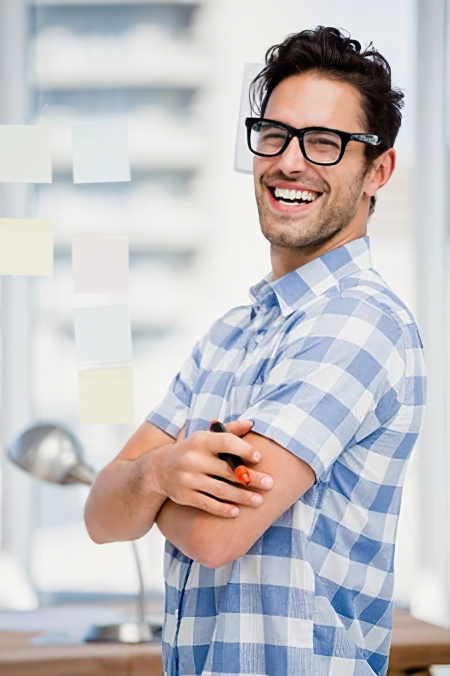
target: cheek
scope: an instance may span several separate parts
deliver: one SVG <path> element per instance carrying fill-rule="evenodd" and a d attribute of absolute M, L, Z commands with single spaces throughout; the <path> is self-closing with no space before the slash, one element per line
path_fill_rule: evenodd
<path fill-rule="evenodd" d="M 326 171 L 322 172 L 322 179 L 328 184 L 330 192 L 330 198 L 343 196 L 348 197 L 356 191 L 358 192 L 363 180 L 361 171 L 355 171 L 354 167 L 348 167 L 341 162 L 337 165 L 331 167 Z"/>
<path fill-rule="evenodd" d="M 272 176 L 276 171 L 276 164 L 273 160 L 265 159 L 254 155 L 253 162 L 253 171 L 255 179 L 255 183 L 259 183 L 263 176 Z"/>

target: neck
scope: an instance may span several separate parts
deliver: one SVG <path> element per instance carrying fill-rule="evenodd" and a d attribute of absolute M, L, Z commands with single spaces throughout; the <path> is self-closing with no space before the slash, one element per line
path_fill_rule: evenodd
<path fill-rule="evenodd" d="M 322 246 L 314 249 L 310 247 L 288 248 L 271 244 L 270 252 L 272 269 L 272 280 L 278 279 L 304 265 L 312 260 L 353 240 L 367 235 L 367 221 L 364 226 L 356 227 L 347 227 L 343 230 L 339 232 L 331 239 Z"/>

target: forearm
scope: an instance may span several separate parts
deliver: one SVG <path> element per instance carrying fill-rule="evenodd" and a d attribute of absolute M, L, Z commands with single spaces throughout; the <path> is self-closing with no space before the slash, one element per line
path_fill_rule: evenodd
<path fill-rule="evenodd" d="M 136 459 L 116 459 L 101 471 L 92 487 L 86 503 L 85 512 L 85 521 L 88 532 L 93 541 L 99 544 L 117 541 L 133 540 L 141 537 L 151 529 L 156 515 L 167 498 L 153 489 L 151 479 L 153 468 L 159 452 L 165 450 L 157 448 Z"/>
<path fill-rule="evenodd" d="M 168 498 L 158 513 L 155 520 L 158 528 L 167 540 L 188 557 L 200 563 L 196 549 L 196 544 L 194 534 L 195 519 L 199 516 L 200 510 L 190 506 L 177 504 Z"/>

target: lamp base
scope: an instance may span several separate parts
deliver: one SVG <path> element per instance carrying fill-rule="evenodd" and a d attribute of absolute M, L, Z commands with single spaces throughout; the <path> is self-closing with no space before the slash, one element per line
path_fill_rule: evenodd
<path fill-rule="evenodd" d="M 123 643 L 141 643 L 161 639 L 162 625 L 149 622 L 141 623 L 137 621 L 128 621 L 110 625 L 93 625 L 90 629 L 84 640 L 94 642 L 109 641 Z"/>

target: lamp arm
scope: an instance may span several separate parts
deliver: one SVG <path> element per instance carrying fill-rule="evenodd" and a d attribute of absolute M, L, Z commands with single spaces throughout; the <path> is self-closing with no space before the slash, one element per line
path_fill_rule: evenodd
<path fill-rule="evenodd" d="M 68 482 L 73 483 L 82 483 L 91 486 L 94 482 L 97 475 L 96 471 L 84 463 L 80 463 L 74 467 L 70 470 L 67 476 Z"/>
<path fill-rule="evenodd" d="M 137 612 L 139 624 L 144 625 L 145 621 L 145 593 L 142 569 L 138 549 L 135 541 L 132 541 L 131 544 L 138 574 L 139 586 L 139 592 L 137 602 Z M 98 474 L 90 467 L 83 463 L 81 463 L 70 470 L 68 478 L 73 481 L 79 483 L 83 483 L 91 486 Z"/>
<path fill-rule="evenodd" d="M 133 541 L 131 543 L 135 560 L 138 573 L 139 583 L 139 593 L 137 603 L 138 617 L 139 623 L 143 625 L 145 622 L 145 594 L 143 578 L 139 555 L 136 543 L 137 542 Z"/>

